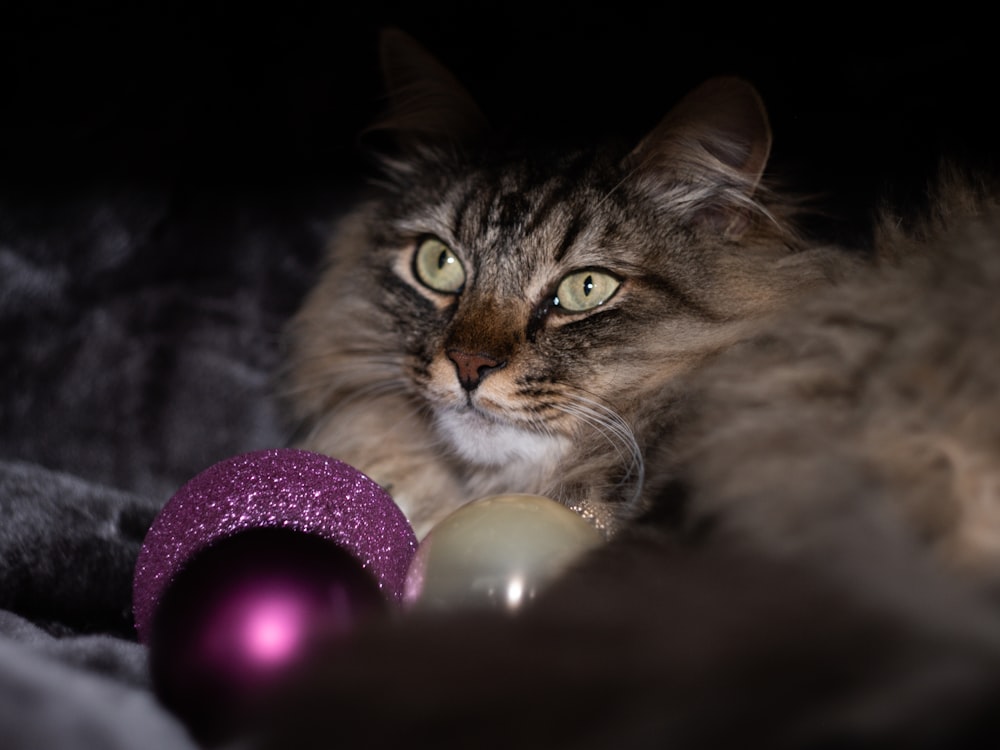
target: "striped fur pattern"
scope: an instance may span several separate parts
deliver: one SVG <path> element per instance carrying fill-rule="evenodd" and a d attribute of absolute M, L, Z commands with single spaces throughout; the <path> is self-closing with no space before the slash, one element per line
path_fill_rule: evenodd
<path fill-rule="evenodd" d="M 810 289 L 828 283 L 845 261 L 828 248 L 804 248 L 793 224 L 796 207 L 769 193 L 762 180 L 772 139 L 765 111 L 753 87 L 737 79 L 711 80 L 682 100 L 646 138 L 631 147 L 577 150 L 509 148 L 484 132 L 481 114 L 453 77 L 405 36 L 389 32 L 382 48 L 392 106 L 373 131 L 392 139 L 372 193 L 338 226 L 321 278 L 292 325 L 288 391 L 307 448 L 332 454 L 358 467 L 389 488 L 421 536 L 453 508 L 497 491 L 545 493 L 578 511 L 609 534 L 647 505 L 651 493 L 670 479 L 670 460 L 646 461 L 651 446 L 668 445 L 685 379 L 705 361 L 747 335 L 758 322 Z M 443 274 L 445 260 L 462 276 L 458 288 L 437 288 L 420 274 Z M 585 305 L 567 303 L 564 284 L 579 286 Z M 585 298 L 594 289 L 612 291 L 598 305 Z M 436 255 L 425 269 L 418 259 L 430 247 Z"/>

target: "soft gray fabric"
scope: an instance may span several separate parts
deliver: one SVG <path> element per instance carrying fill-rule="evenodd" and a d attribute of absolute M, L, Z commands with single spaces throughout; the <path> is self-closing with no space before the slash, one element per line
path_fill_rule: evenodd
<path fill-rule="evenodd" d="M 186 750 L 194 745 L 181 725 L 158 704 L 150 688 L 144 647 L 136 643 L 131 613 L 131 580 L 141 542 L 158 509 L 182 483 L 214 462 L 243 451 L 285 445 L 291 427 L 280 422 L 275 396 L 280 330 L 306 287 L 337 199 L 328 193 L 263 200 L 231 184 L 210 189 L 168 180 L 144 185 L 141 181 L 62 189 L 21 189 L 0 194 L 0 745 L 5 750 L 126 750 Z"/>
<path fill-rule="evenodd" d="M 82 637 L 53 642 L 27 625 L 11 629 L 8 615 L 0 618 L 4 630 L 14 632 L 0 637 L 0 732 L 5 750 L 38 750 L 50 748 L 61 750 L 185 750 L 196 747 L 183 727 L 161 708 L 142 684 L 109 677 L 104 672 L 110 664 L 113 672 L 127 665 L 137 676 L 141 673 L 144 656 L 140 646 L 105 637 Z"/>

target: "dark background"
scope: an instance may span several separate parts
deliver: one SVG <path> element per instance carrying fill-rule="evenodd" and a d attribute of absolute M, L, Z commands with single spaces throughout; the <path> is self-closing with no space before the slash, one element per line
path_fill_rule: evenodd
<path fill-rule="evenodd" d="M 985 16 L 945 16 L 950 7 L 889 18 L 873 3 L 863 13 L 828 4 L 810 4 L 800 11 L 779 13 L 714 5 L 694 12 L 672 3 L 553 4 L 520 0 L 489 2 L 360 0 L 350 3 L 133 2 L 98 0 L 61 4 L 42 1 L 0 9 L 0 164 L 6 184 L 42 189 L 101 180 L 239 186 L 277 192 L 353 179 L 359 169 L 354 138 L 380 107 L 376 52 L 377 29 L 392 24 L 408 30 L 450 66 L 497 123 L 552 134 L 641 136 L 681 94 L 714 73 L 736 73 L 756 83 L 769 107 L 776 138 L 772 168 L 798 189 L 829 194 L 829 203 L 848 222 L 863 219 L 879 196 L 916 196 L 941 155 L 972 163 L 994 163 L 996 156 L 996 56 Z"/>

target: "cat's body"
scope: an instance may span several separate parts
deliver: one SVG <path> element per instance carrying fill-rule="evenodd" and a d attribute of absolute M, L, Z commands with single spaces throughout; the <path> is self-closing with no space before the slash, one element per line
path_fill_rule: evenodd
<path fill-rule="evenodd" d="M 996 195 L 947 177 L 930 211 L 938 217 L 907 232 L 885 219 L 874 257 L 809 244 L 794 230 L 795 209 L 759 185 L 770 143 L 764 111 L 748 85 L 730 81 L 708 84 L 674 110 L 637 148 L 592 161 L 496 163 L 449 139 L 480 123 L 476 110 L 447 106 L 447 146 L 427 146 L 444 133 L 426 108 L 400 111 L 389 122 L 412 148 L 389 165 L 390 181 L 343 224 L 322 280 L 294 324 L 293 380 L 299 417 L 310 427 L 303 445 L 344 457 L 390 486 L 422 534 L 450 509 L 488 492 L 533 491 L 559 498 L 607 530 L 612 540 L 515 619 L 488 613 L 387 623 L 333 649 L 280 707 L 272 746 L 323 747 L 330 725 L 341 739 L 390 748 L 411 740 L 443 747 L 982 747 L 1000 741 L 1000 615 L 995 598 L 1000 562 L 1000 217 Z M 568 313 L 551 309 L 565 291 L 571 295 Z M 424 60 L 439 85 L 448 76 Z M 580 291 L 606 297 L 593 306 Z M 457 166 L 471 152 L 472 169 Z"/>
<path fill-rule="evenodd" d="M 862 576 L 871 559 L 863 547 L 899 546 L 901 555 L 929 554 L 930 561 L 990 585 L 1000 582 L 1000 235 L 997 194 L 953 175 L 945 175 L 931 201 L 933 217 L 907 232 L 885 219 L 878 242 L 879 264 L 794 305 L 754 337 L 725 353 L 701 373 L 694 398 L 700 412 L 685 433 L 684 475 L 699 513 L 732 523 L 771 550 L 816 554 L 828 539 L 857 537 L 854 554 L 861 561 L 854 573 Z"/>

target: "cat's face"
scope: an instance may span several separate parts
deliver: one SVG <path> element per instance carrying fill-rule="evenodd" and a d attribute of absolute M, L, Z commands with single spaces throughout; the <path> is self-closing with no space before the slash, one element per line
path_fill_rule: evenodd
<path fill-rule="evenodd" d="M 481 167 L 436 163 L 417 173 L 446 174 L 447 179 L 408 179 L 389 190 L 370 270 L 380 291 L 378 305 L 387 320 L 393 348 L 405 353 L 400 363 L 407 380 L 430 408 L 440 433 L 453 451 L 471 463 L 493 465 L 564 451 L 585 422 L 608 420 L 608 413 L 634 412 L 633 401 L 650 375 L 645 367 L 669 368 L 670 350 L 684 351 L 684 338 L 699 326 L 698 277 L 703 271 L 688 258 L 671 258 L 671 249 L 683 256 L 684 242 L 651 250 L 652 206 L 621 184 L 622 171 L 588 154 L 578 154 L 545 166 L 524 161 Z"/>
<path fill-rule="evenodd" d="M 772 265 L 787 254 L 790 228 L 757 199 L 758 185 L 771 137 L 760 102 L 749 85 L 729 80 L 711 83 L 686 99 L 637 147 L 623 149 L 498 153 L 481 147 L 468 131 L 480 127 L 478 111 L 446 71 L 418 53 L 423 85 L 436 109 L 421 105 L 408 78 L 401 106 L 386 126 L 400 141 L 371 199 L 348 218 L 332 245 L 328 268 L 297 319 L 293 367 L 300 416 L 327 435 L 316 442 L 329 452 L 349 451 L 353 431 L 400 427 L 384 457 L 370 462 L 390 474 L 394 456 L 424 451 L 427 460 L 447 463 L 456 482 L 510 490 L 560 493 L 572 474 L 569 456 L 617 465 L 616 476 L 602 478 L 609 488 L 631 476 L 630 493 L 640 486 L 644 435 L 655 435 L 672 380 L 730 341 L 734 325 L 767 306 L 777 287 Z M 347 460 L 362 464 L 383 445 L 371 444 Z M 607 488 L 581 470 L 572 480 Z"/>

